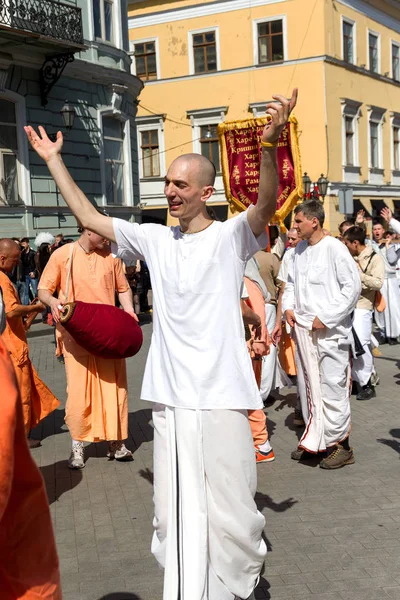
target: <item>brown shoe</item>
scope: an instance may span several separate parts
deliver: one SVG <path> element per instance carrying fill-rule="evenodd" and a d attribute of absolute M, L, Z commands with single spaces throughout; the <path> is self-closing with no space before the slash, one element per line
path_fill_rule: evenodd
<path fill-rule="evenodd" d="M 41 444 L 40 440 L 38 440 L 31 438 L 29 438 L 27 439 L 29 448 L 32 449 L 37 448 L 41 446 Z"/>
<path fill-rule="evenodd" d="M 310 460 L 316 456 L 317 455 L 306 451 L 299 447 L 291 453 L 291 459 L 298 461 Z"/>
<path fill-rule="evenodd" d="M 305 426 L 305 422 L 302 415 L 302 411 L 300 409 L 296 408 L 295 409 L 294 413 L 293 424 L 297 427 L 303 427 Z"/>
<path fill-rule="evenodd" d="M 338 444 L 336 449 L 328 456 L 321 461 L 319 466 L 324 469 L 335 469 L 340 468 L 346 465 L 355 463 L 353 448 L 350 448 L 350 450 L 346 450 L 342 445 Z"/>

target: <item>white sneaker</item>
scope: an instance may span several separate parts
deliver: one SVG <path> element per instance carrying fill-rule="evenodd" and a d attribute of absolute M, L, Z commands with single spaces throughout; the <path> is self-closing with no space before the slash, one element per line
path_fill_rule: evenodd
<path fill-rule="evenodd" d="M 131 451 L 127 449 L 124 443 L 120 441 L 113 441 L 108 443 L 109 449 L 108 454 L 107 452 L 107 457 L 111 459 L 115 459 L 121 461 L 129 461 L 133 460 L 133 455 Z"/>
<path fill-rule="evenodd" d="M 82 469 L 85 467 L 84 456 L 84 446 L 83 442 L 79 441 L 73 443 L 72 449 L 70 457 L 68 461 L 68 467 L 71 469 Z"/>

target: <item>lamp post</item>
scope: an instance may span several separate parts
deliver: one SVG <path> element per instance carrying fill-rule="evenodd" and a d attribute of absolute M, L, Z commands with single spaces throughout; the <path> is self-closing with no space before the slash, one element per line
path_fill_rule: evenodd
<path fill-rule="evenodd" d="M 323 203 L 326 195 L 329 183 L 328 179 L 322 173 L 317 182 L 312 183 L 312 182 L 306 171 L 302 178 L 303 190 L 303 194 L 304 198 L 308 199 L 312 198 L 320 200 Z M 310 189 L 312 184 L 312 190 Z"/>

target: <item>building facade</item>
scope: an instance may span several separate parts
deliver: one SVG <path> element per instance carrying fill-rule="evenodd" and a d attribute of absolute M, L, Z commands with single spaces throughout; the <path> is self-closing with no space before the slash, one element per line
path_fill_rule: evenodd
<path fill-rule="evenodd" d="M 51 136 L 60 130 L 64 133 L 63 158 L 74 179 L 91 201 L 111 214 L 134 220 L 140 219 L 137 145 L 135 124 L 136 100 L 143 86 L 142 81 L 131 73 L 127 21 L 127 6 L 125 0 L 71 0 L 67 3 L 54 0 L 8 0 L 0 5 L 0 236 L 34 237 L 39 231 L 63 232 L 66 237 L 76 237 L 77 231 L 76 222 L 59 192 L 45 165 L 29 146 L 23 128 L 27 124 L 34 126 L 42 125 Z"/>
<path fill-rule="evenodd" d="M 184 152 L 200 152 L 213 159 L 220 174 L 216 126 L 219 122 L 263 115 L 267 101 L 277 92 L 290 96 L 293 87 L 299 87 L 299 103 L 294 112 L 299 122 L 302 166 L 314 183 L 322 172 L 330 181 L 325 202 L 328 226 L 334 232 L 344 215 L 364 207 L 370 216 L 376 216 L 384 204 L 395 210 L 400 210 L 400 2 L 393 0 L 207 0 L 199 4 L 189 0 L 157 1 L 131 1 L 128 8 L 129 37 L 132 54 L 132 71 L 146 84 L 140 98 L 137 121 L 141 204 L 144 219 L 168 220 L 163 191 L 163 179 L 166 167 L 175 157 Z M 224 196 L 222 178 L 219 174 L 213 199 L 218 214 L 223 218 L 230 215 Z M 346 189 L 346 199 L 354 200 L 343 208 L 341 196 Z"/>

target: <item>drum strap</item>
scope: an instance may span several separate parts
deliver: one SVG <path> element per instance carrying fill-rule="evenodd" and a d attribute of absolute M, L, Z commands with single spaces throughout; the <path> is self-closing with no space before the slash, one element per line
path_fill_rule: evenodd
<path fill-rule="evenodd" d="M 69 263 L 67 276 L 65 292 L 65 302 L 68 302 L 68 298 L 70 282 L 72 273 L 72 262 L 75 243 L 71 243 L 71 248 L 69 258 Z"/>

